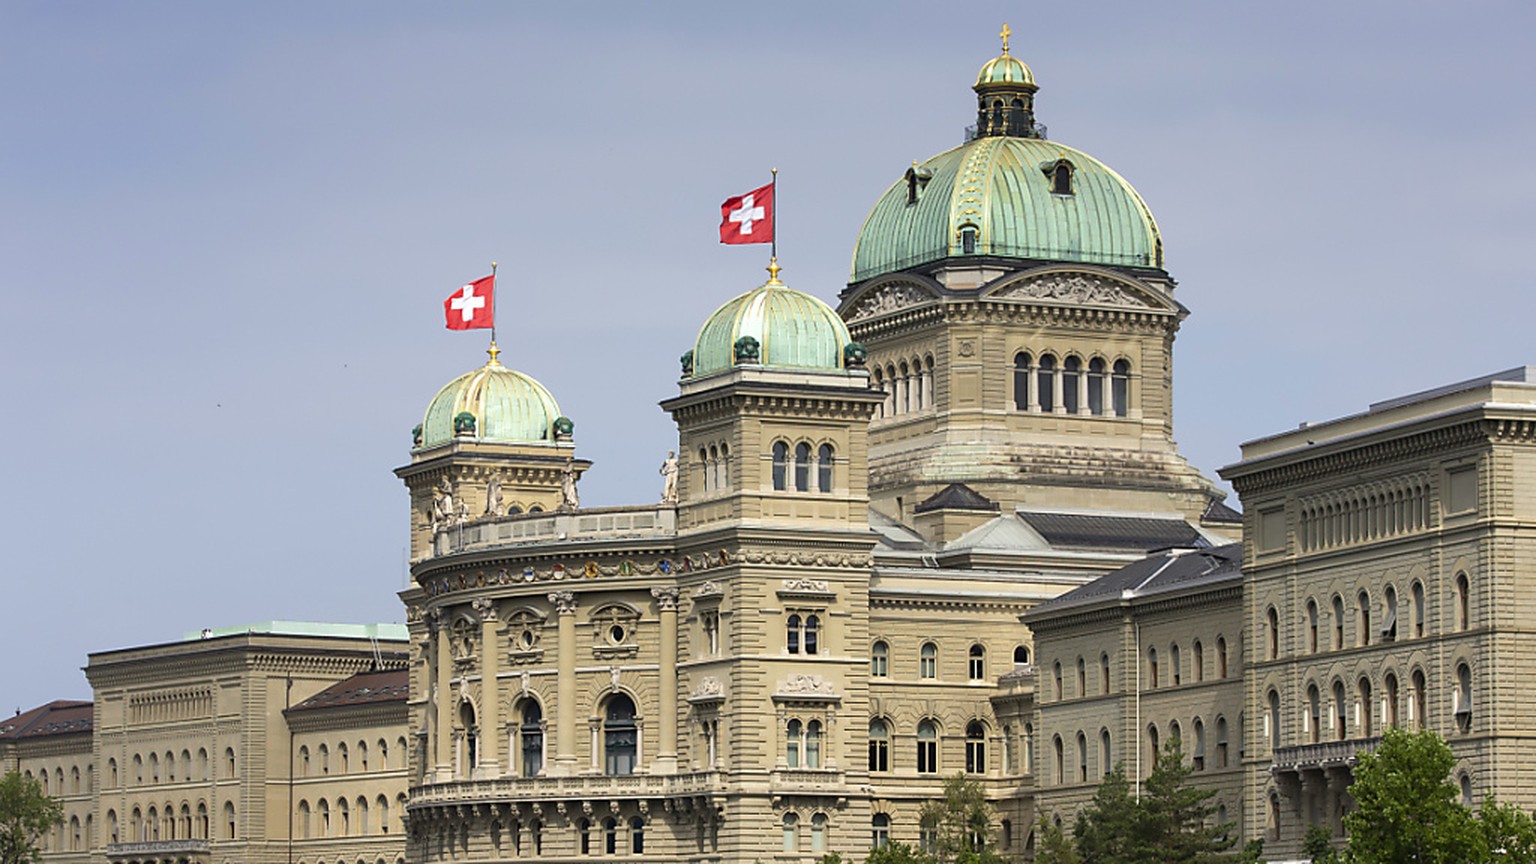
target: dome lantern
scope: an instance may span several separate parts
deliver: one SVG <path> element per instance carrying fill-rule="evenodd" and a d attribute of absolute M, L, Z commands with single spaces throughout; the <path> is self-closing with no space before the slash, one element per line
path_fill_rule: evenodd
<path fill-rule="evenodd" d="M 974 87 L 978 100 L 978 109 L 975 137 L 1006 136 L 1032 138 L 1044 138 L 1044 128 L 1035 123 L 1033 111 L 1033 98 L 1038 89 L 1031 70 L 1026 64 L 1009 53 L 1009 38 L 1012 32 L 1006 22 L 999 34 L 1002 40 L 1002 53 L 988 62 L 981 68 Z"/>

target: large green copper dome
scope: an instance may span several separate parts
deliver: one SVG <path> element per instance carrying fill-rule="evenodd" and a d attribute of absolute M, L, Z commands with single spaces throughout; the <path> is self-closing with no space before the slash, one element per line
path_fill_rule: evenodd
<path fill-rule="evenodd" d="M 1156 222 L 1138 193 L 1109 167 L 1083 152 L 1042 138 L 999 136 L 978 138 L 932 158 L 910 170 L 881 196 L 860 231 L 853 259 L 851 281 L 858 282 L 877 275 L 943 259 L 982 255 L 1140 267 L 1162 267 L 1161 241 Z M 1062 188 L 1056 166 L 1064 164 L 1068 173 Z"/>
<path fill-rule="evenodd" d="M 430 447 L 455 438 L 455 419 L 465 412 L 473 416 L 475 423 L 474 438 L 478 440 L 512 443 L 553 443 L 556 437 L 554 426 L 561 413 L 555 399 L 545 387 L 531 377 L 504 366 L 493 356 L 484 366 L 456 378 L 442 388 L 428 406 L 421 429 L 419 447 Z"/>
<path fill-rule="evenodd" d="M 851 341 L 846 325 L 833 309 L 816 297 L 790 288 L 778 280 L 775 267 L 770 269 L 774 274 L 767 283 L 727 302 L 711 315 L 700 329 L 693 351 L 693 376 L 705 375 L 738 365 L 736 346 L 743 337 L 751 337 L 758 345 L 760 366 L 799 369 L 841 369 L 844 364 L 844 349 Z"/>

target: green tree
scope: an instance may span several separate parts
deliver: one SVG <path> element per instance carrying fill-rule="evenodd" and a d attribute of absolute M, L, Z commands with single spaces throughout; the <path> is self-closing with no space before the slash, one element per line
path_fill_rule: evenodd
<path fill-rule="evenodd" d="M 1073 830 L 1077 853 L 1082 860 L 1102 864 L 1123 864 L 1136 860 L 1136 849 L 1140 846 L 1143 829 L 1138 802 L 1134 799 L 1122 766 L 1117 766 L 1102 779 L 1091 803 L 1078 816 Z"/>
<path fill-rule="evenodd" d="M 1491 860 L 1500 864 L 1536 864 L 1536 819 L 1513 805 L 1499 803 L 1490 796 L 1483 804 L 1477 816 L 1477 821 Z"/>
<path fill-rule="evenodd" d="M 865 860 L 865 864 L 929 864 L 929 859 L 910 846 L 899 843 L 887 843 L 871 849 Z"/>
<path fill-rule="evenodd" d="M 1459 799 L 1459 791 L 1447 779 L 1455 760 L 1447 744 L 1432 731 L 1412 733 L 1398 729 L 1388 729 L 1375 753 L 1361 753 L 1354 767 L 1354 782 L 1349 791 L 1357 806 L 1343 818 L 1348 835 L 1347 860 L 1353 864 L 1397 864 L 1404 861 L 1419 864 L 1444 864 L 1489 861 L 1489 845 L 1482 828 Z M 1493 815 L 1498 825 L 1505 825 L 1502 810 Z"/>
<path fill-rule="evenodd" d="M 920 823 L 935 834 L 931 848 L 921 850 L 930 860 L 939 864 L 999 864 L 1003 860 L 991 847 L 993 811 L 986 799 L 984 787 L 978 782 L 968 779 L 962 774 L 956 774 L 945 781 L 944 794 L 941 799 L 925 802 L 920 813 Z"/>
<path fill-rule="evenodd" d="M 62 819 L 63 812 L 62 804 L 45 794 L 39 781 L 12 769 L 0 781 L 0 864 L 33 864 L 40 860 L 39 840 Z"/>
<path fill-rule="evenodd" d="M 1309 827 L 1303 842 L 1303 854 L 1311 864 L 1338 864 L 1339 858 L 1337 851 L 1333 847 L 1331 838 L 1328 831 L 1319 825 L 1314 824 Z"/>
<path fill-rule="evenodd" d="M 1041 815 L 1036 833 L 1038 838 L 1035 864 L 1082 864 L 1083 860 L 1072 841 L 1066 836 L 1061 827 Z"/>
<path fill-rule="evenodd" d="M 1191 787 L 1187 782 L 1193 769 L 1184 759 L 1178 738 L 1171 738 L 1160 754 L 1146 783 L 1138 809 L 1141 823 L 1139 860 L 1164 864 L 1212 864 L 1237 861 L 1238 855 L 1227 854 L 1235 843 L 1233 823 L 1215 823 L 1214 790 Z"/>

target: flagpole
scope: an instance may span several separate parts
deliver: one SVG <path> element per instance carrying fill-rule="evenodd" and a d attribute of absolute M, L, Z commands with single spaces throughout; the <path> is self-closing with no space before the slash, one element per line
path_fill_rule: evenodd
<path fill-rule="evenodd" d="M 497 267 L 497 262 L 492 261 L 492 284 L 491 309 L 492 324 L 491 329 L 491 350 L 495 352 L 496 346 L 495 315 L 495 278 Z M 491 356 L 495 357 L 495 353 Z"/>
<path fill-rule="evenodd" d="M 776 263 L 776 227 L 778 219 L 778 210 L 779 208 L 776 189 L 777 167 L 771 169 L 772 180 L 771 178 L 773 216 L 771 223 L 771 255 L 772 263 Z"/>

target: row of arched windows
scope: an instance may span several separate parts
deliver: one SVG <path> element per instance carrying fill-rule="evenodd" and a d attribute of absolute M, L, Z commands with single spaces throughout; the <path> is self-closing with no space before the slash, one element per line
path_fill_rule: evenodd
<path fill-rule="evenodd" d="M 933 387 L 934 360 L 931 354 L 921 358 L 915 357 L 894 362 L 887 362 L 883 367 L 872 364 L 870 386 L 874 389 L 883 389 L 887 393 L 884 402 L 878 407 L 875 415 L 877 419 L 899 417 L 932 409 L 934 404 Z"/>
<path fill-rule="evenodd" d="M 1426 635 L 1426 598 L 1423 583 L 1417 579 L 1410 583 L 1406 610 L 1400 609 L 1401 601 L 1395 585 L 1389 583 L 1382 591 L 1381 617 L 1373 618 L 1373 602 L 1368 589 L 1360 588 L 1354 599 L 1352 622 L 1343 594 L 1335 593 L 1328 602 L 1328 618 L 1316 598 L 1308 598 L 1304 607 L 1300 651 L 1309 654 L 1352 647 L 1366 647 L 1376 642 L 1395 642 L 1401 638 L 1418 639 Z M 1457 632 L 1468 630 L 1472 621 L 1470 610 L 1470 578 L 1465 571 L 1457 571 L 1452 581 L 1450 631 Z M 1266 660 L 1278 659 L 1281 645 L 1279 613 L 1276 607 L 1270 605 L 1265 612 L 1265 632 Z M 1399 614 L 1407 612 L 1405 625 Z"/>
<path fill-rule="evenodd" d="M 1093 357 L 1085 363 L 1078 355 L 1069 355 L 1062 359 L 1049 352 L 1037 356 L 1021 351 L 1014 355 L 1013 389 L 1015 410 L 1028 412 L 1127 417 L 1130 410 L 1131 365 L 1128 360 L 1118 359 L 1111 365 L 1102 357 Z"/>
<path fill-rule="evenodd" d="M 800 852 L 802 818 L 797 812 L 786 812 L 782 818 L 782 852 Z M 810 815 L 808 822 L 809 826 L 809 851 L 815 853 L 826 852 L 828 817 L 826 813 L 818 811 Z"/>
<path fill-rule="evenodd" d="M 604 773 L 612 775 L 627 775 L 637 771 L 641 743 L 635 703 L 626 693 L 614 693 L 606 700 L 602 709 L 601 736 L 601 763 Z M 508 756 L 517 761 L 512 767 L 513 772 L 524 777 L 542 776 L 546 762 L 546 733 L 543 708 L 534 698 L 524 698 L 514 708 L 516 742 Z M 473 766 L 478 752 L 478 737 L 481 733 L 474 721 L 473 707 L 468 701 L 461 705 L 461 725 L 470 732 L 465 737 L 468 749 L 461 766 Z"/>
<path fill-rule="evenodd" d="M 1430 522 L 1428 482 L 1421 478 L 1404 478 L 1303 501 L 1300 507 L 1299 541 L 1303 550 L 1311 551 L 1360 542 L 1367 542 L 1425 529 Z"/>
<path fill-rule="evenodd" d="M 788 442 L 780 440 L 773 443 L 771 448 L 772 458 L 771 477 L 773 490 L 782 491 L 791 490 L 803 492 L 814 491 L 828 494 L 833 491 L 833 471 L 835 463 L 834 449 L 830 443 L 822 443 L 814 449 L 809 442 L 801 441 L 791 446 Z"/>
<path fill-rule="evenodd" d="M 151 842 L 163 840 L 193 839 L 212 840 L 209 811 L 206 802 L 199 801 L 194 812 L 188 802 L 183 802 L 177 812 L 169 802 L 161 808 L 152 805 L 145 809 L 135 805 L 129 813 L 127 826 L 120 826 L 116 809 L 108 809 L 106 814 L 109 842 Z M 219 839 L 235 839 L 237 834 L 234 802 L 225 802 Z M 120 834 L 121 827 L 126 827 L 128 833 L 126 839 Z"/>
<path fill-rule="evenodd" d="M 54 767 L 51 783 L 48 768 L 41 768 L 34 778 L 33 770 L 27 769 L 24 776 L 28 779 L 37 779 L 41 785 L 43 793 L 56 797 L 91 792 L 90 776 L 92 768 L 89 764 L 83 774 L 78 766 L 71 766 L 68 785 L 66 787 L 66 776 L 62 767 Z"/>
<path fill-rule="evenodd" d="M 1218 636 L 1215 643 L 1213 657 L 1208 659 L 1204 642 L 1198 638 L 1192 640 L 1187 658 L 1178 642 L 1171 643 L 1165 660 L 1154 645 L 1148 648 L 1145 687 L 1150 689 L 1183 685 L 1187 679 L 1193 683 L 1204 682 L 1210 672 L 1216 680 L 1229 678 L 1229 667 L 1227 645 L 1224 636 Z M 1107 670 L 1107 657 L 1101 657 L 1101 666 Z"/>
<path fill-rule="evenodd" d="M 923 642 L 919 649 L 917 670 L 919 680 L 937 680 L 939 651 L 936 642 Z M 878 640 L 871 644 L 870 661 L 870 676 L 874 678 L 885 678 L 890 676 L 890 645 L 884 640 Z M 971 681 L 985 681 L 987 676 L 986 647 L 976 642 L 967 649 L 967 678 Z M 1026 665 L 1029 661 L 1029 652 L 1027 646 L 1015 646 L 1013 658 L 1015 665 Z"/>
<path fill-rule="evenodd" d="M 323 798 L 316 801 L 313 808 L 307 799 L 301 800 L 296 807 L 296 834 L 303 839 L 391 833 L 389 798 L 382 794 L 377 796 L 371 808 L 367 797 L 358 796 L 352 804 L 345 798 L 337 798 L 333 803 Z M 406 796 L 402 793 L 396 796 L 396 812 L 403 818 Z"/>
<path fill-rule="evenodd" d="M 699 447 L 698 455 L 701 489 L 706 493 L 722 491 L 730 488 L 729 465 L 730 450 L 729 445 L 722 442 Z"/>
<path fill-rule="evenodd" d="M 1112 738 L 1108 728 L 1100 728 L 1095 746 L 1091 748 L 1086 731 L 1079 730 L 1071 744 L 1059 734 L 1052 737 L 1052 760 L 1050 780 L 1060 785 L 1091 783 L 1109 773 L 1124 756 L 1117 757 L 1112 745 Z M 1178 739 L 1196 772 L 1233 766 L 1228 723 L 1223 715 L 1215 717 L 1212 745 L 1208 751 L 1207 729 L 1203 718 L 1195 717 L 1191 725 L 1192 741 L 1185 741 L 1182 724 L 1177 720 L 1170 721 L 1165 728 L 1170 740 Z M 1150 771 L 1163 744 L 1163 738 L 1155 721 L 1146 727 L 1148 757 L 1143 763 L 1144 771 Z"/>
<path fill-rule="evenodd" d="M 165 751 L 163 761 L 159 753 L 150 753 L 147 759 L 138 753 L 132 757 L 128 779 L 133 785 L 199 781 L 209 781 L 209 757 L 206 748 L 198 748 L 195 764 L 189 750 L 182 750 L 179 761 L 173 751 Z M 108 758 L 104 788 L 116 788 L 122 783 L 116 758 Z M 235 750 L 231 747 L 226 747 L 224 754 L 225 777 L 234 777 L 236 767 Z"/>
<path fill-rule="evenodd" d="M 345 742 L 339 743 L 333 752 L 327 743 L 318 744 L 312 756 L 310 747 L 306 744 L 299 747 L 296 755 L 295 776 L 301 778 L 317 775 L 344 774 L 374 770 L 380 771 L 405 767 L 406 751 L 404 736 L 397 738 L 394 753 L 395 764 L 391 764 L 391 754 L 388 742 L 382 738 L 378 739 L 372 751 L 366 741 L 359 740 L 353 749 Z"/>
<path fill-rule="evenodd" d="M 934 719 L 924 719 L 917 724 L 914 737 L 916 771 L 920 774 L 936 774 L 942 772 L 939 724 Z M 876 718 L 870 721 L 868 739 L 868 770 L 878 773 L 889 772 L 891 768 L 892 724 L 883 718 Z M 971 720 L 966 725 L 964 743 L 964 772 L 974 774 L 981 774 L 987 771 L 986 749 L 987 731 L 981 720 Z"/>

